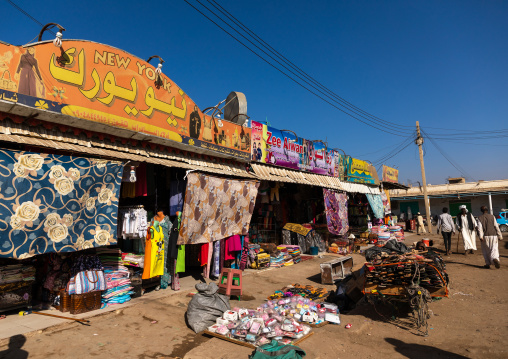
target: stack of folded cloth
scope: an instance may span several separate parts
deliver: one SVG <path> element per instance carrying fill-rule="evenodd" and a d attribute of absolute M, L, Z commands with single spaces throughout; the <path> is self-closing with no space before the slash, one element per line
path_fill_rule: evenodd
<path fill-rule="evenodd" d="M 6 284 L 20 282 L 30 282 L 35 280 L 35 267 L 30 265 L 18 264 L 13 265 L 9 265 L 0 267 L 0 284 Z"/>
<path fill-rule="evenodd" d="M 400 242 L 404 241 L 404 234 L 403 230 L 401 226 L 391 226 L 390 228 L 389 226 L 390 233 L 393 238 Z"/>
<path fill-rule="evenodd" d="M 384 231 L 378 233 L 378 242 L 381 241 L 386 241 L 390 240 L 391 235 L 390 232 Z"/>
<path fill-rule="evenodd" d="M 285 263 L 284 256 L 282 252 L 277 251 L 276 253 L 272 254 L 271 253 L 270 263 L 270 267 L 273 267 L 278 268 L 283 267 Z"/>
<path fill-rule="evenodd" d="M 133 288 L 129 276 L 130 274 L 128 268 L 123 265 L 122 254 L 119 249 L 97 248 L 97 253 L 104 266 L 104 273 L 107 285 L 107 290 L 102 293 L 102 303 L 107 306 L 107 305 L 120 304 L 129 301 L 131 298 Z"/>
<path fill-rule="evenodd" d="M 139 268 L 143 268 L 144 266 L 144 255 L 141 255 L 129 253 L 123 253 L 121 254 L 122 260 L 122 264 L 126 266 L 136 267 Z"/>
<path fill-rule="evenodd" d="M 290 247 L 288 248 L 288 252 L 292 257 L 295 264 L 299 263 L 301 260 L 301 251 L 299 246 L 294 246 L 296 247 Z"/>

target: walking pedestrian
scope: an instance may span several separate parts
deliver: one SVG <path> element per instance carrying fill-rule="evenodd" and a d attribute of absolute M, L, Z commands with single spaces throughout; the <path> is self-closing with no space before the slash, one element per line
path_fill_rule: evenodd
<path fill-rule="evenodd" d="M 441 231 L 443 238 L 445 246 L 446 255 L 449 256 L 451 253 L 451 241 L 452 233 L 455 234 L 455 226 L 453 220 L 451 216 L 448 212 L 448 208 L 444 206 L 443 213 L 438 217 L 437 224 L 437 235 Z"/>
<path fill-rule="evenodd" d="M 416 222 L 417 228 L 417 234 L 420 235 L 420 231 L 425 234 L 426 232 L 426 231 L 423 220 L 423 216 L 422 216 L 419 211 L 417 214 L 417 224 Z"/>
<path fill-rule="evenodd" d="M 476 249 L 476 236 L 477 224 L 476 220 L 472 215 L 467 209 L 465 205 L 462 205 L 458 208 L 462 211 L 457 215 L 456 220 L 457 229 L 462 235 L 464 243 L 465 253 L 463 254 L 467 255 L 468 253 L 473 254 Z"/>
<path fill-rule="evenodd" d="M 498 244 L 498 241 L 503 239 L 499 226 L 494 215 L 489 214 L 486 206 L 482 206 L 481 210 L 483 214 L 478 217 L 478 228 L 482 251 L 485 261 L 485 268 L 489 269 L 491 264 L 494 264 L 496 268 L 500 268 Z"/>

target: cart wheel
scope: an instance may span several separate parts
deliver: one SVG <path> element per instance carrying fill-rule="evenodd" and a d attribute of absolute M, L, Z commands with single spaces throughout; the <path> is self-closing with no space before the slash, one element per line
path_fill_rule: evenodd
<path fill-rule="evenodd" d="M 161 286 L 159 285 L 155 287 L 155 291 L 159 291 L 161 288 Z"/>

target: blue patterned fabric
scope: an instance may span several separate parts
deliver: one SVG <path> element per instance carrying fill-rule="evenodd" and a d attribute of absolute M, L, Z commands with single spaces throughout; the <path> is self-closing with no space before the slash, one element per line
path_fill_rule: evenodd
<path fill-rule="evenodd" d="M 379 219 L 383 219 L 384 217 L 384 208 L 382 200 L 381 195 L 377 194 L 366 194 L 367 198 L 372 209 L 375 217 Z"/>
<path fill-rule="evenodd" d="M 123 170 L 123 164 L 111 161 L 68 156 L 44 154 L 0 149 L 0 257 L 23 259 L 39 254 L 55 252 L 71 252 L 101 246 L 116 244 L 116 233 L 119 191 Z"/>

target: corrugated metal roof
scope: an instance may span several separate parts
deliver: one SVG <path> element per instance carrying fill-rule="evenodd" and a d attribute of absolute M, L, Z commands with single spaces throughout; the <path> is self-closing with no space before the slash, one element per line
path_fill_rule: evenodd
<path fill-rule="evenodd" d="M 251 163 L 251 166 L 257 178 L 264 180 L 312 185 L 320 187 L 333 189 L 353 193 L 364 193 L 380 194 L 380 191 L 378 187 L 374 187 L 363 184 L 344 182 L 335 177 L 321 175 L 271 166 L 255 163 Z"/>
<path fill-rule="evenodd" d="M 63 133 L 56 130 L 47 130 L 43 128 L 37 127 L 37 131 L 24 124 L 8 124 L 0 122 L 0 141 L 10 142 L 67 151 L 99 157 L 105 157 L 129 161 L 134 161 L 152 163 L 170 167 L 174 167 L 197 170 L 224 175 L 230 175 L 251 178 L 255 177 L 245 169 L 244 164 L 238 163 L 227 164 L 213 158 L 209 160 L 201 159 L 192 159 L 181 153 L 170 153 L 143 148 L 139 148 L 127 145 L 103 142 L 96 140 L 91 140 L 67 133 Z"/>

